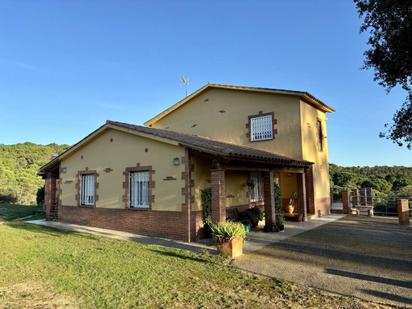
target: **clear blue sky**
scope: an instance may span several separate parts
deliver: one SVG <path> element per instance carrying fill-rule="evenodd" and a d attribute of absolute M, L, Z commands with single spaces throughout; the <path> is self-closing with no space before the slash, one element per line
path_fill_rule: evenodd
<path fill-rule="evenodd" d="M 384 123 L 390 121 L 393 113 L 403 101 L 405 94 L 396 89 L 389 94 L 374 82 L 372 72 L 361 70 L 367 36 L 358 34 L 360 23 L 352 1 L 178 1 L 28 1 L 2 0 L 0 6 L 0 142 L 7 144 L 28 141 L 45 144 L 50 142 L 73 144 L 108 119 L 140 124 L 183 97 L 184 91 L 179 82 L 179 76 L 186 75 L 190 78 L 189 93 L 209 82 L 282 88 L 308 91 L 335 108 L 337 112 L 328 116 L 328 133 L 331 162 L 343 165 L 412 165 L 412 152 L 378 137 Z"/>

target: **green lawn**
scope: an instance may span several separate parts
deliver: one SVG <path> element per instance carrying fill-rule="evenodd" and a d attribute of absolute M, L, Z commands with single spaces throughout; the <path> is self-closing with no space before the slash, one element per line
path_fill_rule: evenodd
<path fill-rule="evenodd" d="M 0 224 L 0 308 L 79 308 L 162 308 L 218 308 L 222 307 L 241 308 L 281 308 L 285 307 L 364 308 L 369 305 L 353 298 L 338 296 L 286 282 L 251 276 L 229 266 L 228 261 L 216 256 L 192 253 L 180 250 L 151 245 L 146 245 L 65 231 L 65 232 L 15 221 Z"/>
<path fill-rule="evenodd" d="M 27 217 L 29 216 L 33 216 L 33 218 L 38 218 L 43 216 L 42 211 L 43 208 L 38 206 L 30 205 L 31 206 L 24 205 L 4 204 L 0 204 L 0 219 L 7 220 L 13 220 L 19 218 Z"/>

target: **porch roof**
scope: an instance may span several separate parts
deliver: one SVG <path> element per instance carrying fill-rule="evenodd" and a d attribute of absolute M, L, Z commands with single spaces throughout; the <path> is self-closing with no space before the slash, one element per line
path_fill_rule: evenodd
<path fill-rule="evenodd" d="M 186 134 L 174 131 L 160 129 L 113 121 L 108 120 L 107 124 L 115 127 L 119 127 L 158 137 L 172 140 L 177 142 L 181 145 L 194 150 L 205 153 L 228 159 L 241 160 L 265 163 L 278 166 L 301 167 L 309 166 L 314 163 L 303 160 L 297 160 L 273 153 L 245 146 L 223 142 L 208 138 L 195 135 Z"/>

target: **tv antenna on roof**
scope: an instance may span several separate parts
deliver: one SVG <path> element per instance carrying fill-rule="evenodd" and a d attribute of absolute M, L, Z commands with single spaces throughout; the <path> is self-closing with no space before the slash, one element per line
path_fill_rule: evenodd
<path fill-rule="evenodd" d="M 189 81 L 188 77 L 184 76 L 183 75 L 180 79 L 181 84 L 185 87 L 185 95 L 187 98 L 187 87 L 189 83 Z"/>

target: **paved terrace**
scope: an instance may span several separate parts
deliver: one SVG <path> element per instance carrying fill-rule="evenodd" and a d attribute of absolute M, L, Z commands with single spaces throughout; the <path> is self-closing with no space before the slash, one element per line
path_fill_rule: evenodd
<path fill-rule="evenodd" d="M 398 305 L 412 308 L 412 226 L 399 226 L 397 218 L 367 217 L 356 217 L 348 216 L 280 241 L 276 241 L 266 246 L 261 247 L 235 260 L 234 265 L 245 270 L 269 276 L 279 278 L 341 294 L 350 295 L 377 302 Z M 266 238 L 264 233 L 261 237 L 266 244 L 271 234 Z"/>

